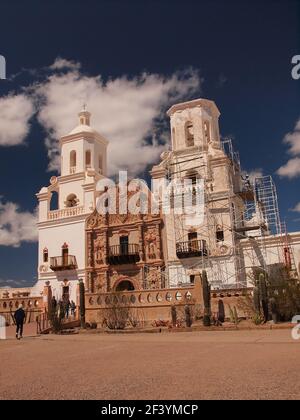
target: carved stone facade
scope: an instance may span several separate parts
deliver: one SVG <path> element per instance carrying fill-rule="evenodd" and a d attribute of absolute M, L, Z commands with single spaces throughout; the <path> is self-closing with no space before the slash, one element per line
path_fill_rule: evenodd
<path fill-rule="evenodd" d="M 162 231 L 162 215 L 142 214 L 120 214 L 117 206 L 116 214 L 100 215 L 96 209 L 86 220 L 86 246 L 87 288 L 89 292 L 106 292 L 118 290 L 133 290 L 156 288 L 162 287 L 163 270 Z"/>

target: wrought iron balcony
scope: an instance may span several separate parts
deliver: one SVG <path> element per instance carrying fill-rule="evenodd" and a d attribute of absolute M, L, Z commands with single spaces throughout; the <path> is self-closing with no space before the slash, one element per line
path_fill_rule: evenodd
<path fill-rule="evenodd" d="M 176 243 L 176 253 L 178 258 L 184 258 L 199 257 L 208 256 L 208 251 L 206 243 L 206 241 L 202 240 L 191 240 L 189 241 Z"/>
<path fill-rule="evenodd" d="M 72 255 L 68 255 L 64 256 L 50 257 L 50 266 L 51 270 L 55 271 L 72 270 L 77 269 L 77 264 L 76 257 Z"/>
<path fill-rule="evenodd" d="M 139 245 L 137 244 L 121 244 L 123 245 L 118 245 L 110 246 L 109 248 L 109 252 L 108 259 L 110 264 L 127 264 L 134 263 L 138 262 L 140 258 L 139 255 Z"/>

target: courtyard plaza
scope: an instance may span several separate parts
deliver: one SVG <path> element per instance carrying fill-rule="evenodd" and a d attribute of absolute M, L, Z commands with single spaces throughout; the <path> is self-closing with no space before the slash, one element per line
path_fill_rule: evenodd
<path fill-rule="evenodd" d="M 130 400 L 141 399 L 151 400 L 182 399 L 300 399 L 300 341 L 292 339 L 290 330 L 201 331 L 176 333 L 98 334 L 54 335 L 35 336 L 34 324 L 25 325 L 24 339 L 15 340 L 13 328 L 9 328 L 8 339 L 0 341 L 1 366 L 0 373 L 0 399 L 126 399 Z"/>

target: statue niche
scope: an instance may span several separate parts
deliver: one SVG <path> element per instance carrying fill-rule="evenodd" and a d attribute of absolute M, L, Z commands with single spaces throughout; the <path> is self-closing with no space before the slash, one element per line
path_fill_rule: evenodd
<path fill-rule="evenodd" d="M 159 253 L 160 254 L 157 243 L 157 236 L 154 229 L 150 229 L 146 234 L 145 237 L 146 247 L 146 251 L 147 259 L 159 259 L 160 257 Z"/>
<path fill-rule="evenodd" d="M 96 284 L 96 292 L 99 293 L 103 293 L 107 291 L 106 282 L 106 278 L 104 273 L 100 273 L 97 275 Z"/>
<path fill-rule="evenodd" d="M 98 236 L 94 242 L 94 260 L 97 265 L 105 264 L 105 240 L 103 236 Z"/>
<path fill-rule="evenodd" d="M 149 272 L 149 274 L 147 277 L 148 283 L 148 287 L 150 287 L 150 289 L 157 289 L 161 287 L 161 274 L 156 267 L 152 267 Z"/>

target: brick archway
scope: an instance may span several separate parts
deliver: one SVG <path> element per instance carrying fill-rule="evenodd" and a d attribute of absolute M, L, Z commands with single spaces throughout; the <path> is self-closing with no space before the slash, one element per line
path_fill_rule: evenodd
<path fill-rule="evenodd" d="M 127 277 L 122 277 L 116 281 L 113 287 L 113 290 L 118 292 L 123 291 L 132 291 L 137 290 L 137 288 L 135 282 L 131 279 Z"/>

